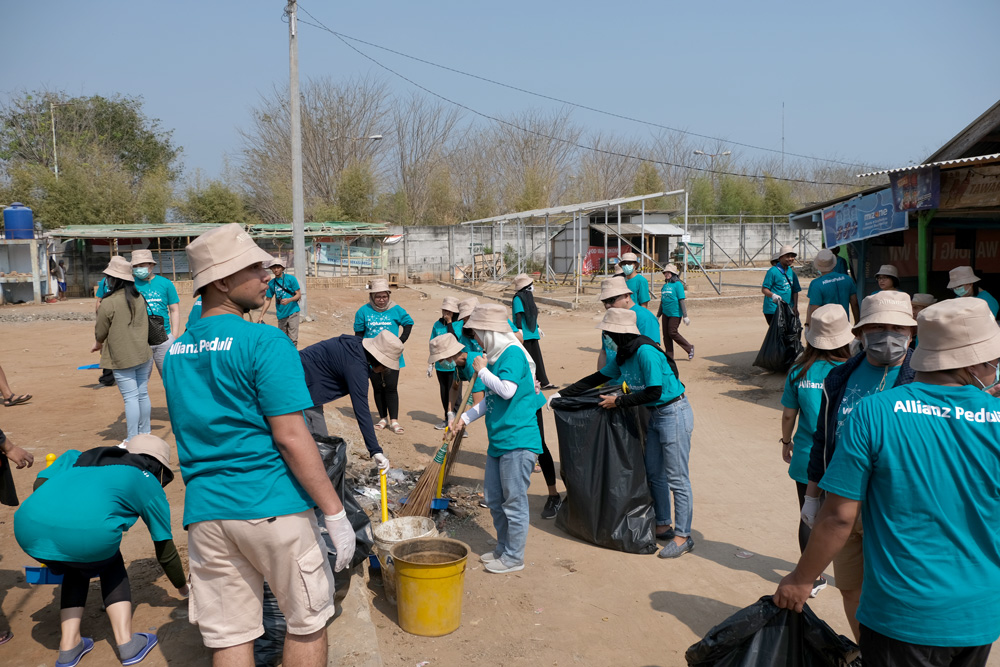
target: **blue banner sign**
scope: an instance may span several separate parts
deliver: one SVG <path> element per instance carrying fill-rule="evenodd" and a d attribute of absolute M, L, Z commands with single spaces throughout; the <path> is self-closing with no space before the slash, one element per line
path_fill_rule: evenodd
<path fill-rule="evenodd" d="M 823 211 L 823 232 L 826 247 L 833 248 L 848 243 L 908 229 L 907 212 L 897 211 L 894 207 L 891 187 L 878 192 L 849 200 Z"/>

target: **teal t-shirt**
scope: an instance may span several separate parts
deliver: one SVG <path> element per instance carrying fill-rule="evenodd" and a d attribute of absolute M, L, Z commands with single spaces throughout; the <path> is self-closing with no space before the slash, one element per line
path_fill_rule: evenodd
<path fill-rule="evenodd" d="M 642 305 L 650 301 L 649 285 L 647 280 L 641 273 L 634 273 L 631 277 L 626 279 L 626 284 L 632 292 L 633 301 L 638 305 Z"/>
<path fill-rule="evenodd" d="M 998 314 L 998 309 L 1000 309 L 1000 305 L 994 297 L 984 290 L 980 290 L 976 297 L 986 301 L 995 319 Z"/>
<path fill-rule="evenodd" d="M 286 319 L 292 315 L 300 311 L 299 301 L 289 302 L 285 302 L 284 300 L 295 296 L 295 294 L 300 288 L 299 283 L 294 275 L 284 273 L 279 277 L 275 277 L 270 280 L 265 297 L 271 298 L 276 297 L 283 300 L 276 305 L 276 315 L 279 320 Z"/>
<path fill-rule="evenodd" d="M 824 490 L 862 503 L 864 583 L 857 619 L 866 626 L 893 639 L 922 645 L 966 647 L 990 644 L 1000 637 L 1000 611 L 995 592 L 1000 583 L 1000 405 L 999 400 L 972 386 L 950 387 L 913 383 L 875 395 L 858 406 L 846 423 L 831 462 L 820 484 Z"/>
<path fill-rule="evenodd" d="M 170 280 L 160 275 L 156 275 L 148 280 L 134 280 L 135 287 L 143 296 L 147 304 L 147 310 L 149 314 L 156 315 L 164 318 L 164 324 L 167 335 L 171 333 L 169 306 L 180 302 L 176 288 Z"/>
<path fill-rule="evenodd" d="M 511 322 L 516 332 L 516 314 L 525 312 L 524 305 L 520 296 L 519 295 L 515 295 L 512 300 L 512 318 Z M 540 338 L 538 322 L 536 320 L 536 328 L 532 330 L 525 329 L 521 330 L 523 340 L 539 340 Z"/>
<path fill-rule="evenodd" d="M 873 394 L 892 388 L 898 377 L 901 365 L 889 367 L 879 367 L 873 366 L 866 357 L 855 370 L 849 376 L 843 397 L 837 409 L 837 439 L 839 443 L 839 434 L 848 417 L 861 400 Z"/>
<path fill-rule="evenodd" d="M 108 293 L 109 289 L 107 285 L 106 278 L 102 277 L 97 287 L 96 293 L 96 298 L 100 298 L 103 299 Z"/>
<path fill-rule="evenodd" d="M 680 306 L 679 301 L 686 298 L 683 282 L 679 280 L 665 283 L 661 289 L 661 311 L 664 317 L 682 317 L 683 315 Z"/>
<path fill-rule="evenodd" d="M 485 385 L 475 372 L 473 366 L 475 358 L 483 356 L 483 352 L 466 348 L 467 356 L 465 367 L 456 367 L 456 371 L 462 381 L 470 381 L 475 379 L 473 386 L 472 393 L 482 392 L 486 390 Z"/>
<path fill-rule="evenodd" d="M 509 345 L 494 364 L 488 366 L 489 370 L 500 379 L 514 382 L 518 387 L 512 399 L 506 400 L 491 391 L 486 392 L 486 413 L 485 418 L 488 437 L 488 456 L 498 457 L 512 450 L 525 449 L 538 454 L 542 454 L 541 438 L 536 419 L 536 413 L 545 403 L 544 394 L 535 394 L 534 381 L 526 352 L 516 345 Z"/>
<path fill-rule="evenodd" d="M 636 313 L 637 321 L 637 326 L 641 335 L 648 337 L 658 344 L 661 343 L 661 338 L 659 322 L 656 316 L 647 309 L 638 305 L 634 305 L 629 309 Z M 601 339 L 605 353 L 606 363 L 614 360 L 617 352 L 615 345 L 609 336 L 602 334 Z"/>
<path fill-rule="evenodd" d="M 652 386 L 661 386 L 661 393 L 658 400 L 645 404 L 649 407 L 656 407 L 671 401 L 684 393 L 685 387 L 674 374 L 668 363 L 665 354 L 660 350 L 648 345 L 641 345 L 636 353 L 620 366 L 617 359 L 609 362 L 600 372 L 604 375 L 613 378 L 622 377 L 630 392 L 635 393 Z"/>
<path fill-rule="evenodd" d="M 432 326 L 431 339 L 444 334 L 454 333 L 456 337 L 461 336 L 461 323 L 456 321 L 450 325 L 445 325 L 440 319 L 435 321 Z M 435 370 L 443 372 L 453 371 L 456 367 L 455 363 L 450 361 L 439 361 L 434 364 Z"/>
<path fill-rule="evenodd" d="M 365 303 L 356 313 L 354 324 L 354 332 L 363 332 L 363 338 L 375 338 L 382 330 L 387 330 L 398 336 L 404 326 L 410 326 L 414 324 L 413 320 L 401 306 L 395 305 L 384 312 L 378 312 L 369 303 Z M 405 362 L 402 354 L 399 360 L 401 369 L 405 367 Z"/>
<path fill-rule="evenodd" d="M 766 273 L 761 288 L 767 288 L 773 293 L 779 295 L 784 302 L 790 305 L 792 304 L 792 295 L 801 291 L 800 285 L 797 276 L 791 267 L 784 271 L 779 265 L 774 265 Z M 777 310 L 777 306 L 769 297 L 765 297 L 763 304 L 763 314 L 772 314 Z"/>
<path fill-rule="evenodd" d="M 829 372 L 843 362 L 833 363 L 822 360 L 815 362 L 806 373 L 793 384 L 792 379 L 797 373 L 794 366 L 787 376 L 781 402 L 783 407 L 799 411 L 796 429 L 792 439 L 793 447 L 792 460 L 789 466 L 788 474 L 794 480 L 804 484 L 808 483 L 807 469 L 814 435 L 816 429 L 824 381 Z"/>
<path fill-rule="evenodd" d="M 101 561 L 112 557 L 119 548 L 124 533 L 141 517 L 148 528 L 153 541 L 171 540 L 170 508 L 164 491 L 157 479 L 144 470 L 128 465 L 73 467 L 82 453 L 76 450 L 69 450 L 57 458 L 53 464 L 39 473 L 38 478 L 47 480 L 25 500 L 15 513 L 14 526 L 16 541 L 34 559 L 83 563 Z"/>
<path fill-rule="evenodd" d="M 299 412 L 314 405 L 306 385 L 299 353 L 286 335 L 276 328 L 248 322 L 233 314 L 203 317 L 192 324 L 170 348 L 164 362 L 164 380 L 171 423 L 176 440 L 181 471 L 186 487 L 184 525 L 206 520 L 225 519 L 256 519 L 298 513 L 315 505 L 296 479 L 277 449 L 267 417 Z"/>
<path fill-rule="evenodd" d="M 813 280 L 810 284 L 808 290 L 809 306 L 821 306 L 829 304 L 840 304 L 850 317 L 850 297 L 856 294 L 857 289 L 854 280 L 846 274 L 831 272 Z"/>
<path fill-rule="evenodd" d="M 188 328 L 195 321 L 201 318 L 202 310 L 202 297 L 198 295 L 189 313 L 186 325 Z"/>

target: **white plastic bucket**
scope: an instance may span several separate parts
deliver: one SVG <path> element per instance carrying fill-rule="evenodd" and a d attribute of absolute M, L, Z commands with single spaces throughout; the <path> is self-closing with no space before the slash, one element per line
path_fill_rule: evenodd
<path fill-rule="evenodd" d="M 403 541 L 416 538 L 437 537 L 438 534 L 434 520 L 426 517 L 402 517 L 389 520 L 375 527 L 373 531 L 374 535 L 375 551 L 382 569 L 383 584 L 388 601 L 392 604 L 396 605 L 396 586 L 395 571 L 388 553 L 392 546 Z"/>

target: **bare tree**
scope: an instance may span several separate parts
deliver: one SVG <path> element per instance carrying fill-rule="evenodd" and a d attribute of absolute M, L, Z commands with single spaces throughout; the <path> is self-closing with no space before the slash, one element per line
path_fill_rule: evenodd
<path fill-rule="evenodd" d="M 627 139 L 604 133 L 595 133 L 584 142 L 598 150 L 593 151 L 581 150 L 579 160 L 572 178 L 572 185 L 567 193 L 568 197 L 575 201 L 590 201 L 625 196 L 630 192 L 641 160 L 630 156 L 638 156 L 646 152 L 646 147 L 637 139 Z"/>

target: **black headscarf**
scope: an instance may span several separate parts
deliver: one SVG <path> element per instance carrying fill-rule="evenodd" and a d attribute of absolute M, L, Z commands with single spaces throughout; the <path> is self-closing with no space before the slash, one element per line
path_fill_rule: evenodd
<path fill-rule="evenodd" d="M 153 457 L 143 454 L 133 454 L 124 449 L 117 446 L 93 448 L 82 453 L 73 467 L 93 467 L 115 465 L 123 465 L 135 467 L 149 473 L 165 487 L 174 477 L 173 472 Z"/>
<path fill-rule="evenodd" d="M 609 333 L 605 334 L 610 336 L 617 346 L 616 357 L 616 363 L 620 365 L 636 354 L 642 345 L 649 345 L 665 356 L 668 365 L 679 380 L 679 373 L 676 364 L 655 341 L 646 336 L 633 334 Z"/>
<path fill-rule="evenodd" d="M 520 297 L 524 310 L 523 316 L 524 318 L 524 329 L 528 331 L 535 331 L 537 328 L 537 323 L 538 309 L 535 303 L 531 286 L 529 285 L 516 292 L 516 296 Z"/>

